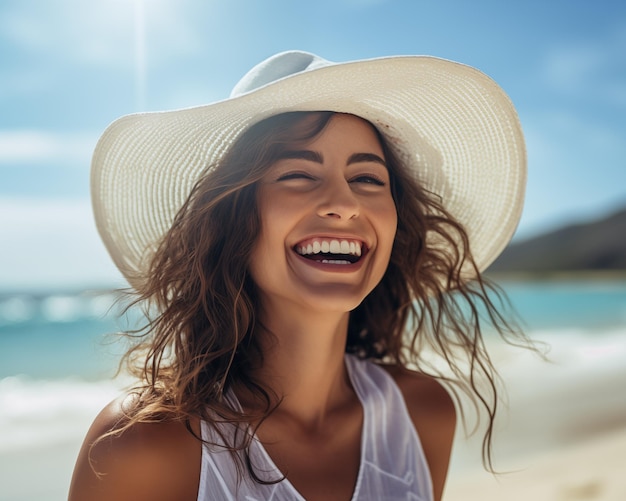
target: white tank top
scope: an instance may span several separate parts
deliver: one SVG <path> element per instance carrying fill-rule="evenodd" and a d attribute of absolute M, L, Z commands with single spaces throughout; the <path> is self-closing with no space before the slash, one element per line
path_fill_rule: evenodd
<path fill-rule="evenodd" d="M 357 481 L 351 501 L 384 501 L 433 501 L 431 478 L 421 444 L 406 407 L 403 396 L 392 377 L 383 369 L 371 362 L 361 360 L 346 354 L 346 364 L 351 382 L 364 410 L 364 418 L 361 442 L 361 457 Z M 236 500 L 253 501 L 305 501 L 303 497 L 287 479 L 271 485 L 261 485 L 246 475 L 238 481 L 237 470 L 230 452 L 204 445 L 202 449 L 202 462 L 198 501 Z M 250 449 L 251 460 L 262 479 L 275 479 L 283 476 L 258 440 L 253 440 Z M 202 422 L 202 439 L 215 443 L 223 443 L 213 428 L 207 422 Z M 235 430 L 233 425 L 220 425 L 225 436 L 231 437 Z"/>

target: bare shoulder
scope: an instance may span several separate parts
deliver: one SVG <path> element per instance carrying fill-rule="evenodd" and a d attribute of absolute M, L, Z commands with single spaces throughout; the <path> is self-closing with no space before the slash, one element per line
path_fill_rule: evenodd
<path fill-rule="evenodd" d="M 431 416 L 439 419 L 444 418 L 455 420 L 455 409 L 453 401 L 449 393 L 436 378 L 398 366 L 387 365 L 383 367 L 392 377 L 400 389 L 405 399 L 408 408 L 411 415 L 419 415 L 424 418 Z"/>
<path fill-rule="evenodd" d="M 448 392 L 438 380 L 432 377 L 397 366 L 384 366 L 395 381 L 404 397 L 409 414 L 419 436 L 430 470 L 434 489 L 435 499 L 441 498 L 449 464 L 456 425 L 456 415 L 455 406 L 452 398 Z"/>
<path fill-rule="evenodd" d="M 87 434 L 77 460 L 70 488 L 69 501 L 131 500 L 148 499 L 156 501 L 197 500 L 201 457 L 201 443 L 193 436 L 182 422 L 137 423 L 123 432 L 103 437 L 109 432 L 121 429 L 127 419 L 123 410 L 125 399 L 121 398 L 112 402 L 98 415 Z M 197 434 L 197 424 L 192 423 L 192 427 Z"/>

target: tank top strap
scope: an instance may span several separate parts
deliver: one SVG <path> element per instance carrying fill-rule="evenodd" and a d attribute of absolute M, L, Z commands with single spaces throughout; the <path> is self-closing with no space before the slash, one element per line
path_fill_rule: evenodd
<path fill-rule="evenodd" d="M 407 409 L 402 393 L 392 377 L 384 368 L 370 361 L 361 360 L 352 355 L 346 355 L 346 363 L 352 384 L 364 408 L 364 422 L 361 469 L 352 501 L 363 501 L 376 499 L 426 501 L 432 501 L 433 497 L 431 477 L 421 443 Z"/>

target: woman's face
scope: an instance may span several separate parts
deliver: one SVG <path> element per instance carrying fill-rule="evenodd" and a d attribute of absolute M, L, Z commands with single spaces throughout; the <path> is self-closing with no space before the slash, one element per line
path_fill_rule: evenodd
<path fill-rule="evenodd" d="M 266 173 L 260 183 L 257 202 L 261 223 L 261 229 L 251 257 L 250 272 L 261 294 L 264 310 L 270 312 L 297 306 L 309 310 L 347 312 L 355 308 L 380 281 L 388 265 L 396 231 L 397 216 L 382 148 L 373 127 L 366 121 L 355 116 L 338 114 L 333 116 L 322 133 L 306 145 L 293 145 Z"/>

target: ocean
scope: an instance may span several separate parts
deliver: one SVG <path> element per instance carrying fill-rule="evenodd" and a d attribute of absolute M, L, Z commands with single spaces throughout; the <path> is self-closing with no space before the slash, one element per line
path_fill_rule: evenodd
<path fill-rule="evenodd" d="M 108 292 L 55 293 L 6 293 L 0 293 L 0 501 L 24 501 L 38 499 L 65 499 L 75 456 L 89 425 L 101 407 L 118 394 L 124 385 L 124 378 L 113 379 L 123 347 L 110 336 L 124 325 L 117 317 L 121 308 L 115 304 L 115 294 Z M 546 371 L 541 381 L 551 380 L 551 394 L 557 394 L 573 381 L 588 382 L 589 378 L 611 378 L 623 368 L 626 357 L 626 279 L 609 280 L 567 280 L 550 282 L 510 281 L 501 282 L 529 335 L 551 346 L 553 361 L 562 369 L 557 376 Z M 527 355 L 512 358 L 503 354 L 505 380 L 517 393 L 536 400 L 544 389 L 529 391 L 529 381 L 538 383 L 542 369 L 529 371 Z M 626 411 L 626 392 L 614 397 L 613 415 Z M 45 481 L 33 483 L 30 479 L 35 468 L 40 468 Z"/>

